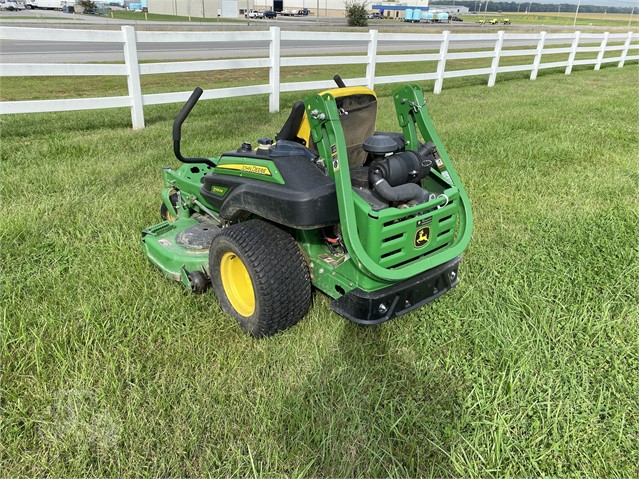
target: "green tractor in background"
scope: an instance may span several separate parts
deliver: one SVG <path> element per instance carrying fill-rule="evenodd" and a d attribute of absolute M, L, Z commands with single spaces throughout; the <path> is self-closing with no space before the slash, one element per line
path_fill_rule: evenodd
<path fill-rule="evenodd" d="M 177 169 L 164 167 L 161 214 L 163 221 L 142 231 L 143 251 L 167 276 L 182 283 L 196 293 L 204 293 L 212 284 L 223 310 L 236 318 L 243 329 L 255 337 L 269 336 L 295 324 L 309 311 L 312 285 L 332 298 L 331 309 L 359 324 L 375 325 L 423 306 L 457 285 L 461 255 L 471 239 L 472 215 L 467 195 L 427 114 L 423 92 L 419 86 L 403 86 L 392 92 L 401 133 L 375 133 L 377 98 L 373 91 L 363 86 L 346 87 L 338 76 L 334 77 L 339 87 L 297 102 L 276 139 L 260 138 L 256 148 L 245 142 L 237 149 L 213 158 L 184 158 L 180 152 L 181 126 L 203 92 L 197 87 L 178 115 L 173 126 L 174 154 L 183 164 Z"/>

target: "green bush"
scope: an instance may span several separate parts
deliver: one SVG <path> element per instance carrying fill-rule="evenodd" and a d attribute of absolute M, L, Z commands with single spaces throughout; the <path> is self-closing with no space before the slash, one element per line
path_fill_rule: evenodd
<path fill-rule="evenodd" d="M 350 0 L 345 2 L 346 14 L 347 21 L 349 26 L 356 27 L 364 27 L 368 26 L 367 15 L 367 8 L 368 2 L 359 2 L 355 0 Z"/>
<path fill-rule="evenodd" d="M 83 8 L 83 12 L 86 13 L 95 13 L 96 9 L 96 3 L 91 0 L 80 0 L 80 4 Z"/>

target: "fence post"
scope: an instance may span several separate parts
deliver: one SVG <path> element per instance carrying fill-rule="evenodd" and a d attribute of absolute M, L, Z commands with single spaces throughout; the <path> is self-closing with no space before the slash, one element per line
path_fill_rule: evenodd
<path fill-rule="evenodd" d="M 374 88 L 377 49 L 378 35 L 378 30 L 370 30 L 370 37 L 368 45 L 368 60 L 366 73 L 368 86 L 372 91 Z"/>
<path fill-rule="evenodd" d="M 269 107 L 269 112 L 278 112 L 280 108 L 280 51 L 281 33 L 279 27 L 270 27 L 271 37 L 269 52 L 270 59 L 269 80 L 270 84 Z"/>
<path fill-rule="evenodd" d="M 436 75 L 436 79 L 434 87 L 434 94 L 440 94 L 442 89 L 445 69 L 446 59 L 448 48 L 450 31 L 443 31 L 442 41 L 440 45 L 439 58 Z"/>
<path fill-rule="evenodd" d="M 633 34 L 632 30 L 631 32 L 628 32 L 628 36 L 625 42 L 624 47 L 621 54 L 620 61 L 618 65 L 619 69 L 623 67 L 625 63 L 626 57 L 628 53 L 632 38 Z"/>
<path fill-rule="evenodd" d="M 601 44 L 599 54 L 598 52 L 597 62 L 595 65 L 594 70 L 600 70 L 603 58 L 605 54 L 608 39 L 609 33 L 610 32 L 605 32 Z"/>
<path fill-rule="evenodd" d="M 537 51 L 534 60 L 530 78 L 532 80 L 536 80 L 538 72 L 542 57 L 546 35 L 547 31 L 540 31 L 540 38 L 537 47 Z"/>
<path fill-rule="evenodd" d="M 134 28 L 130 26 L 121 26 L 124 39 L 124 56 L 127 72 L 128 91 L 131 103 L 131 111 L 132 125 L 133 129 L 141 129 L 145 127 L 143 107 L 143 102 L 136 42 L 136 37 Z"/>
<path fill-rule="evenodd" d="M 488 83 L 488 87 L 494 86 L 496 80 L 498 65 L 499 67 L 500 56 L 501 50 L 503 45 L 504 31 L 498 31 L 498 38 L 496 42 L 494 50 L 494 54 L 491 67 L 491 72 L 489 76 Z"/>
<path fill-rule="evenodd" d="M 573 65 L 577 51 L 578 46 L 580 37 L 580 31 L 576 31 L 575 34 L 572 45 L 568 60 L 568 64 L 566 68 L 565 74 L 568 75 L 572 72 Z"/>

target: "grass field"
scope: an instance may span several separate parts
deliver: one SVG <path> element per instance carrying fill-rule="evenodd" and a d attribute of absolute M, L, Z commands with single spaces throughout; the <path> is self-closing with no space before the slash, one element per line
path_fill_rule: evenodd
<path fill-rule="evenodd" d="M 462 17 L 465 22 L 475 23 L 484 18 L 488 21 L 493 18 L 497 18 L 501 23 L 505 17 L 509 19 L 513 25 L 554 25 L 572 27 L 575 17 L 575 13 L 557 12 L 528 13 L 518 12 L 505 12 L 501 13 L 488 11 L 485 16 L 484 13 L 464 15 Z M 629 27 L 636 28 L 639 24 L 639 15 L 621 14 L 580 13 L 577 15 L 576 26 L 599 26 L 622 27 Z"/>
<path fill-rule="evenodd" d="M 217 18 L 204 18 L 193 16 L 192 17 L 186 16 L 167 15 L 152 13 L 147 13 L 131 11 L 119 10 L 114 10 L 106 16 L 117 19 L 122 19 L 140 21 L 152 21 L 156 22 L 160 21 L 171 22 L 184 22 L 188 21 L 203 22 L 211 22 L 216 23 L 222 21 L 226 23 L 230 22 L 235 23 L 246 23 L 246 20 L 240 19 L 233 19 L 225 18 L 221 19 Z M 251 23 L 255 23 L 255 21 L 251 21 Z"/>
<path fill-rule="evenodd" d="M 270 339 L 257 341 L 242 334 L 211 294 L 196 297 L 163 277 L 140 253 L 140 230 L 158 221 L 161 166 L 172 163 L 170 129 L 179 105 L 146 107 L 147 129 L 132 131 L 127 109 L 2 117 L 0 230 L 2 275 L 0 405 L 2 417 L 2 476 L 325 477 L 484 477 L 507 476 L 635 477 L 639 427 L 637 327 L 638 235 L 638 66 L 634 64 L 621 69 L 575 70 L 571 76 L 543 73 L 535 82 L 514 79 L 486 89 L 483 78 L 448 84 L 440 96 L 427 95 L 429 110 L 472 200 L 476 223 L 473 240 L 462 264 L 460 286 L 430 305 L 377 328 L 361 328 L 330 312 L 327 298 L 316 291 L 310 313 L 299 325 Z M 266 97 L 201 102 L 185 125 L 183 150 L 191 155 L 212 155 L 279 130 L 287 112 L 269 115 Z M 396 130 L 389 87 L 381 87 L 378 129 Z M 297 96 L 284 95 L 284 106 Z"/>

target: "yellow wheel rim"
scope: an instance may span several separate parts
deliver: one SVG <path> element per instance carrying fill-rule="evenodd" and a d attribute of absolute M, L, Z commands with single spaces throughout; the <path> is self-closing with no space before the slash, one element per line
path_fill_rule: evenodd
<path fill-rule="evenodd" d="M 222 257 L 220 265 L 220 269 L 222 284 L 225 293 L 229 301 L 235 310 L 241 315 L 245 317 L 251 316 L 255 310 L 255 296 L 251 279 L 245 266 L 239 257 L 235 254 L 231 252 L 226 252 Z"/>

